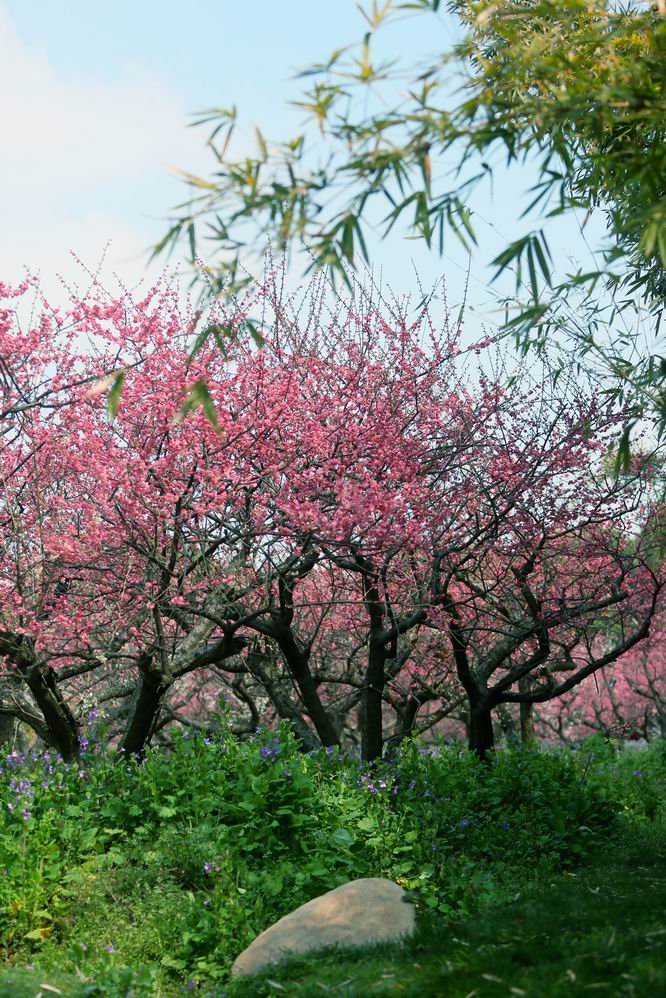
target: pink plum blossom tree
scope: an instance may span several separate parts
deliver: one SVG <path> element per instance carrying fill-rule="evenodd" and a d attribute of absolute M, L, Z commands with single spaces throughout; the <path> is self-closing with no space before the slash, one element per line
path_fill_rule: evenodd
<path fill-rule="evenodd" d="M 412 322 L 401 308 L 376 302 L 370 293 L 328 306 L 319 283 L 303 301 L 287 300 L 275 273 L 237 302 L 213 304 L 201 315 L 161 283 L 138 300 L 127 292 L 114 300 L 95 285 L 60 313 L 43 304 L 23 334 L 14 306 L 1 312 L 0 352 L 4 358 L 1 478 L 0 648 L 6 675 L 2 712 L 18 716 L 69 759 L 79 752 L 82 707 L 89 702 L 113 704 L 120 748 L 138 755 L 179 703 L 221 685 L 251 720 L 288 719 L 304 748 L 336 744 L 355 727 L 364 759 L 378 759 L 386 746 L 464 706 L 471 748 L 484 758 L 493 747 L 493 712 L 507 704 L 549 704 L 641 647 L 658 610 L 663 578 L 652 554 L 655 534 L 644 526 L 658 515 L 649 463 L 620 478 L 605 475 L 603 457 L 621 420 L 573 378 L 536 378 L 530 371 L 489 373 L 496 359 L 486 340 L 463 349 L 460 330 L 446 322 L 438 329 L 426 307 Z M 261 347 L 241 332 L 251 310 L 261 314 Z"/>

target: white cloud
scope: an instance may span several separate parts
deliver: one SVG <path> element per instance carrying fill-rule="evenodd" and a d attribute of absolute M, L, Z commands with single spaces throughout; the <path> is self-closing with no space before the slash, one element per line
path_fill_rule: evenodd
<path fill-rule="evenodd" d="M 146 233 L 126 219 L 101 211 L 94 210 L 74 217 L 62 217 L 55 214 L 45 216 L 41 223 L 30 226 L 3 226 L 0 241 L 0 280 L 12 283 L 18 282 L 27 273 L 39 276 L 41 286 L 47 296 L 54 304 L 63 302 L 66 297 L 64 285 L 84 287 L 89 280 L 86 270 L 94 272 L 103 260 L 101 274 L 104 285 L 111 291 L 119 291 L 115 273 L 125 285 L 132 286 L 142 279 L 149 280 L 158 276 L 165 264 L 154 262 L 148 269 L 146 265 L 148 238 Z"/>
<path fill-rule="evenodd" d="M 69 277 L 77 271 L 69 256 L 71 249 L 94 268 L 109 238 L 112 242 L 105 273 L 117 268 L 131 284 L 144 274 L 147 248 L 165 229 L 159 219 L 184 192 L 165 167 L 166 163 L 186 164 L 190 169 L 206 169 L 202 137 L 185 128 L 187 111 L 181 97 L 160 80 L 134 70 L 124 70 L 112 81 L 58 74 L 45 51 L 20 39 L 6 10 L 0 4 L 0 91 L 3 95 L 3 146 L 0 164 L 0 279 L 16 280 L 25 266 L 40 270 L 49 289 L 54 286 L 53 275 L 60 271 Z"/>

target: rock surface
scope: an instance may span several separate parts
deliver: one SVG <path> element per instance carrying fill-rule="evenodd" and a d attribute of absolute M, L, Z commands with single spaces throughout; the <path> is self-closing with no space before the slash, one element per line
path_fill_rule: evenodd
<path fill-rule="evenodd" d="M 297 955 L 334 946 L 348 947 L 383 942 L 395 941 L 412 933 L 415 926 L 415 911 L 402 888 L 391 881 L 380 878 L 363 878 L 345 884 L 308 902 L 281 919 L 258 936 L 239 956 L 234 963 L 231 972 L 233 976 L 254 974 L 290 955 Z"/>

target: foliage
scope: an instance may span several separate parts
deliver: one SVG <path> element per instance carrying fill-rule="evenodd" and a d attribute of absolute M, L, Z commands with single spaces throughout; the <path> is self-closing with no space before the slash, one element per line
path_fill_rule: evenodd
<path fill-rule="evenodd" d="M 24 962 L 30 955 L 44 971 L 80 972 L 90 982 L 130 980 L 137 993 L 156 993 L 192 979 L 209 986 L 226 978 L 231 961 L 260 930 L 308 899 L 356 876 L 388 876 L 413 891 L 419 910 L 454 917 L 472 913 L 564 868 L 571 869 L 609 844 L 622 829 L 623 816 L 647 827 L 663 814 L 664 754 L 641 752 L 641 792 L 623 757 L 583 750 L 577 755 L 520 750 L 500 752 L 491 767 L 454 744 L 422 748 L 408 743 L 394 760 L 370 768 L 333 750 L 303 755 L 290 733 L 263 730 L 252 741 L 239 742 L 227 732 L 214 739 L 183 735 L 169 752 L 151 749 L 142 763 L 120 761 L 104 752 L 86 755 L 83 770 L 47 755 L 7 756 L 0 775 L 0 845 L 4 866 L 0 881 L 3 956 L 12 962 Z"/>
<path fill-rule="evenodd" d="M 368 31 L 359 47 L 338 50 L 300 74 L 312 84 L 297 103 L 307 114 L 311 127 L 286 142 L 272 144 L 257 133 L 258 154 L 238 160 L 233 155 L 237 110 L 214 108 L 200 115 L 196 123 L 213 126 L 208 142 L 217 162 L 209 179 L 183 174 L 192 196 L 177 208 L 170 228 L 154 251 L 158 254 L 186 238 L 193 265 L 211 244 L 218 254 L 213 269 L 203 268 L 206 285 L 214 294 L 238 280 L 240 259 L 269 234 L 279 248 L 305 247 L 315 266 L 325 266 L 341 276 L 360 257 L 368 260 L 368 232 L 379 227 L 385 237 L 399 221 L 441 254 L 451 232 L 467 246 L 477 243 L 473 190 L 492 181 L 498 160 L 509 165 L 527 160 L 534 165 L 537 180 L 527 193 L 524 215 L 539 210 L 539 225 L 512 240 L 492 262 L 497 271 L 514 269 L 521 298 L 508 325 L 523 345 L 555 341 L 560 330 L 579 355 L 601 360 L 623 392 L 665 421 L 662 385 L 665 369 L 657 343 L 646 346 L 635 309 L 638 298 L 654 311 L 657 332 L 666 288 L 665 94 L 666 8 L 639 3 L 622 6 L 606 0 L 513 0 L 449 3 L 463 27 L 462 40 L 437 57 L 418 55 L 409 66 L 375 56 L 376 37 L 408 15 L 421 17 L 427 46 L 437 37 L 444 6 L 439 0 L 387 1 L 362 10 Z M 607 235 L 590 270 L 558 277 L 551 258 L 546 233 L 550 219 L 574 211 L 581 217 L 600 211 L 607 219 Z"/>

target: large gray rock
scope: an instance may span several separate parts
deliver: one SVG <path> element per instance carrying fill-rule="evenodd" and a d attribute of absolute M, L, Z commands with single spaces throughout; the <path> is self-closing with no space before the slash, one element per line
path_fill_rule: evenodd
<path fill-rule="evenodd" d="M 262 933 L 241 953 L 232 966 L 232 975 L 251 975 L 287 957 L 335 946 L 350 947 L 398 940 L 412 933 L 415 925 L 415 911 L 402 888 L 391 881 L 380 878 L 364 878 L 347 883 L 308 902 L 281 919 Z"/>

